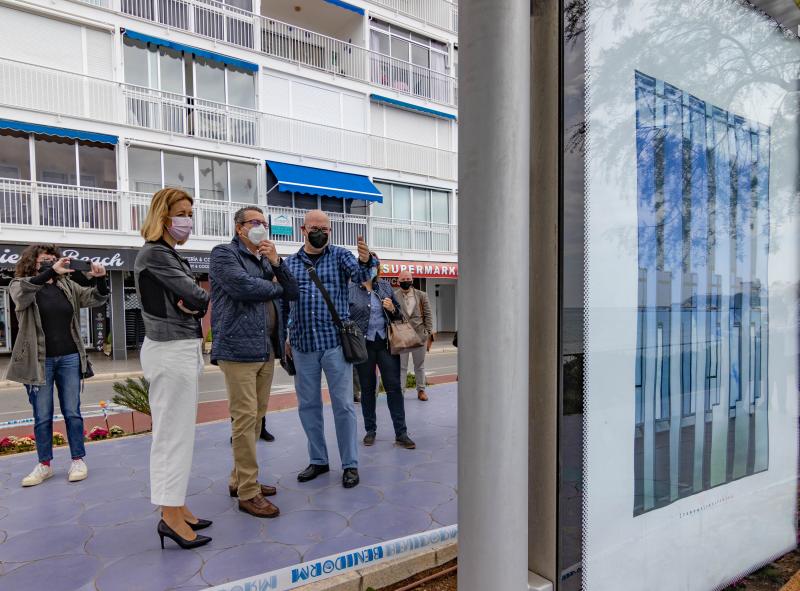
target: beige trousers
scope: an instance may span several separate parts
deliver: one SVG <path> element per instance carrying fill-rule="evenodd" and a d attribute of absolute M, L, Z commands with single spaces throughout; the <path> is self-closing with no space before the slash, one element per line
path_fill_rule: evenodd
<path fill-rule="evenodd" d="M 238 489 L 239 500 L 249 500 L 261 493 L 258 478 L 259 470 L 256 449 L 256 443 L 260 434 L 261 422 L 267 411 L 274 371 L 274 355 L 267 362 L 243 362 L 219 361 L 219 366 L 224 374 L 228 395 L 230 412 L 232 420 L 232 445 L 234 465 L 230 478 L 230 486 Z"/>

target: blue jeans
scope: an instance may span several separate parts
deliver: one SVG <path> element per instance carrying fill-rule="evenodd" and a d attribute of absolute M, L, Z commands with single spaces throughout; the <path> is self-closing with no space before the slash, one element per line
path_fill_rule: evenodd
<path fill-rule="evenodd" d="M 293 350 L 293 358 L 296 369 L 295 383 L 299 407 L 299 416 L 308 441 L 308 451 L 311 464 L 324 465 L 329 463 L 325 438 L 321 390 L 321 374 L 325 372 L 333 411 L 338 445 L 342 468 L 356 468 L 358 464 L 357 433 L 357 423 L 352 390 L 353 373 L 351 364 L 346 363 L 340 346 L 335 348 L 317 352 L 305 353 Z"/>
<path fill-rule="evenodd" d="M 74 459 L 85 457 L 83 419 L 80 413 L 81 374 L 79 353 L 56 357 L 47 357 L 45 361 L 45 370 L 46 384 L 41 386 L 30 385 L 26 386 L 34 417 L 34 432 L 39 462 L 51 461 L 53 457 L 52 451 L 54 403 L 53 392 L 54 384 L 57 388 L 60 407 L 65 421 L 71 456 Z"/>

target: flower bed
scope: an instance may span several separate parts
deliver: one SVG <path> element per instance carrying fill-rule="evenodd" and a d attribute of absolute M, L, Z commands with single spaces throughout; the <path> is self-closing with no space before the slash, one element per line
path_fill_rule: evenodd
<path fill-rule="evenodd" d="M 24 437 L 7 436 L 0 439 L 0 455 L 6 455 L 31 451 L 36 449 L 35 439 L 33 434 Z M 94 441 L 122 437 L 132 434 L 126 432 L 116 424 L 107 429 L 97 426 L 92 428 L 90 432 L 84 434 L 84 441 Z M 56 447 L 67 445 L 67 439 L 61 432 L 53 432 L 53 446 Z"/>

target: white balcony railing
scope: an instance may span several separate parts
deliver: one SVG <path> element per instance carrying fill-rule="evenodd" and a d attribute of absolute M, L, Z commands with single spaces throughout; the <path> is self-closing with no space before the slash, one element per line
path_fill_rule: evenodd
<path fill-rule="evenodd" d="M 373 3 L 390 9 L 394 11 L 437 27 L 454 33 L 458 33 L 458 5 L 448 0 L 368 0 Z"/>
<path fill-rule="evenodd" d="M 14 107 L 137 127 L 178 135 L 190 135 L 214 141 L 262 148 L 356 165 L 416 174 L 454 181 L 457 175 L 457 152 L 444 150 L 271 114 L 182 95 L 98 79 L 72 73 L 0 59 L 0 104 Z M 15 85 L 24 80 L 24 89 Z"/>
<path fill-rule="evenodd" d="M 150 194 L 129 192 L 0 178 L 0 226 L 17 226 L 138 233 L 145 219 L 151 198 Z M 455 225 L 389 219 L 360 215 L 329 212 L 334 243 L 355 248 L 358 236 L 362 236 L 375 248 L 416 253 L 436 253 L 451 254 L 457 252 L 457 229 Z M 199 198 L 194 203 L 194 236 L 198 238 L 226 240 L 234 234 L 233 215 L 245 203 L 227 202 Z M 272 215 L 283 214 L 292 219 L 292 232 L 287 235 L 273 235 L 275 242 L 301 244 L 303 240 L 300 228 L 306 210 L 277 207 L 264 208 Z"/>
<path fill-rule="evenodd" d="M 121 84 L 122 90 L 125 97 L 126 124 L 181 135 L 191 135 L 220 142 L 254 146 L 259 146 L 258 134 L 260 113 L 257 111 L 183 95 L 126 84 Z"/>
<path fill-rule="evenodd" d="M 120 230 L 119 209 L 119 192 L 112 190 L 0 178 L 0 225 L 17 225 L 62 228 L 105 230 Z"/>
<path fill-rule="evenodd" d="M 374 84 L 416 97 L 451 106 L 456 104 L 456 80 L 452 76 L 377 53 L 360 46 L 274 19 L 253 13 L 213 0 L 121 0 L 121 12 L 133 17 L 154 22 L 240 47 L 257 51 L 270 56 L 367 83 Z M 428 7 L 428 0 L 412 0 L 431 20 L 443 21 L 456 7 L 445 0 L 436 0 Z M 379 4 L 407 6 L 408 0 L 378 0 Z M 404 10 L 389 6 L 400 12 Z"/>

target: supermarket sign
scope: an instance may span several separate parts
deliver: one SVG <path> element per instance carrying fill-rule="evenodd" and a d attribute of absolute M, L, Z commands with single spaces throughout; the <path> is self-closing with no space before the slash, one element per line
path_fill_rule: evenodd
<path fill-rule="evenodd" d="M 430 262 L 406 261 L 381 260 L 381 276 L 386 277 L 397 277 L 402 271 L 410 271 L 415 278 L 443 278 L 458 279 L 458 263 Z"/>

